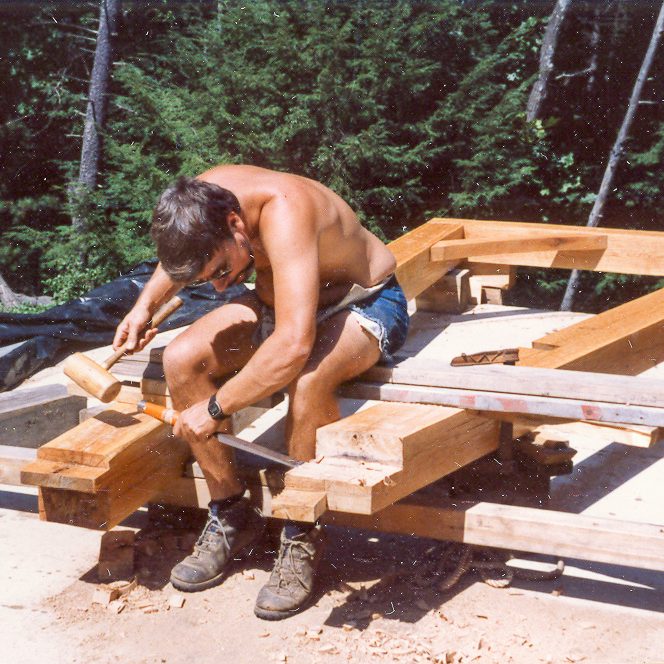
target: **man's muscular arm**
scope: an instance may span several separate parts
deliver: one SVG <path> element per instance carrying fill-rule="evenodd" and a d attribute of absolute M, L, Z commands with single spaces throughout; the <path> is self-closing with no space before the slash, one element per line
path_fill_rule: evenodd
<path fill-rule="evenodd" d="M 179 291 L 182 287 L 171 280 L 159 263 L 154 273 L 143 289 L 134 306 L 117 327 L 112 348 L 117 349 L 126 341 L 128 351 L 141 350 L 157 333 L 156 329 L 148 329 L 141 336 L 141 333 L 159 307 Z"/>
<path fill-rule="evenodd" d="M 272 267 L 275 301 L 275 331 L 260 347 L 241 371 L 221 387 L 216 397 L 225 412 L 232 413 L 269 395 L 291 383 L 302 370 L 313 348 L 316 332 L 316 318 L 320 286 L 317 230 L 314 221 L 314 211 L 306 204 L 297 204 L 280 197 L 263 208 L 261 222 L 261 239 Z"/>

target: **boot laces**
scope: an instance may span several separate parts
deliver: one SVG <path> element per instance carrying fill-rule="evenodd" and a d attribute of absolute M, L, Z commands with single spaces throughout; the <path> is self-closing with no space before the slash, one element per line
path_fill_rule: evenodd
<path fill-rule="evenodd" d="M 209 514 L 208 519 L 204 528 L 196 543 L 196 548 L 200 550 L 208 550 L 217 548 L 219 536 L 222 537 L 227 550 L 231 550 L 225 527 L 217 515 Z"/>
<path fill-rule="evenodd" d="M 302 569 L 297 566 L 298 559 L 301 563 L 303 556 L 312 556 L 311 552 L 308 547 L 307 542 L 293 539 L 283 540 L 275 570 L 278 577 L 277 587 L 282 588 L 288 586 L 289 582 L 294 579 L 304 588 L 307 589 L 307 585 L 301 577 Z M 296 556 L 297 551 L 300 555 Z"/>

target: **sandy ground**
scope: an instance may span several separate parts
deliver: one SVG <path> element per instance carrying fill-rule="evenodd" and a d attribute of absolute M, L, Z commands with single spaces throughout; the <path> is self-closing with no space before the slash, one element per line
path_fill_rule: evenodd
<path fill-rule="evenodd" d="M 183 608 L 168 608 L 175 591 L 167 581 L 170 566 L 186 554 L 196 532 L 148 522 L 147 513 L 137 513 L 128 523 L 137 528 L 136 563 L 138 585 L 127 597 L 121 612 L 92 602 L 98 580 L 96 570 L 100 538 L 98 532 L 38 521 L 35 494 L 6 487 L 0 493 L 0 555 L 2 566 L 0 614 L 0 650 L 11 663 L 109 663 L 114 662 L 182 664 L 228 662 L 241 664 L 259 661 L 296 663 L 361 661 L 523 663 L 535 662 L 664 663 L 664 573 L 567 560 L 564 577 L 549 581 L 514 580 L 508 588 L 493 588 L 471 573 L 449 591 L 441 593 L 435 569 L 456 552 L 447 545 L 431 541 L 337 529 L 331 530 L 314 603 L 309 609 L 283 622 L 264 622 L 252 615 L 255 596 L 268 576 L 275 547 L 270 532 L 247 558 L 236 561 L 223 585 L 201 593 L 184 595 Z"/>

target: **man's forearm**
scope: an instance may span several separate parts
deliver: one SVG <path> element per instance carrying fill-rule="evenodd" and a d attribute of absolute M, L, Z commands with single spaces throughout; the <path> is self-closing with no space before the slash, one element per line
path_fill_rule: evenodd
<path fill-rule="evenodd" d="M 311 348 L 306 345 L 281 340 L 275 331 L 260 347 L 241 371 L 222 386 L 217 393 L 217 399 L 225 413 L 232 413 L 257 402 L 290 384 L 301 372 L 308 358 Z"/>
<path fill-rule="evenodd" d="M 136 306 L 145 306 L 152 314 L 165 302 L 178 292 L 182 288 L 182 284 L 177 284 L 168 276 L 159 263 L 150 279 L 146 284 L 136 302 Z"/>

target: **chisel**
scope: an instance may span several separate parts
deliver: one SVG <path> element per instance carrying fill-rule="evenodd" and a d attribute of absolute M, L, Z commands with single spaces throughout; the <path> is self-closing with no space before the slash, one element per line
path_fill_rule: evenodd
<path fill-rule="evenodd" d="M 303 462 L 282 453 L 274 451 L 252 442 L 244 440 L 232 435 L 220 432 L 213 434 L 221 443 L 246 452 L 291 468 L 301 465 Z M 137 402 L 137 411 L 145 413 L 167 424 L 174 425 L 179 415 L 178 411 L 146 401 L 141 401 Z"/>

